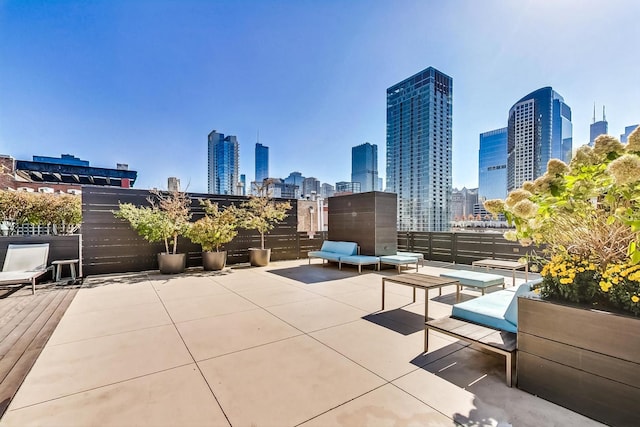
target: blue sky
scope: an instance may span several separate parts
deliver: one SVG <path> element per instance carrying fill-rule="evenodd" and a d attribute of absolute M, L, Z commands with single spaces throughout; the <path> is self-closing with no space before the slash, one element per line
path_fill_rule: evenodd
<path fill-rule="evenodd" d="M 453 186 L 477 187 L 479 133 L 505 126 L 509 108 L 523 96 L 543 86 L 552 86 L 572 108 L 574 148 L 587 141 L 595 101 L 600 116 L 603 103 L 606 107 L 610 133 L 619 137 L 625 126 L 640 122 L 640 2 L 635 0 L 405 1 L 348 0 L 234 1 L 98 1 L 0 1 L 0 152 L 27 161 L 34 155 L 56 156 L 71 153 L 98 167 L 111 167 L 124 162 L 139 173 L 135 188 L 166 187 L 166 177 L 176 176 L 194 192 L 207 192 L 207 134 L 212 130 L 237 136 L 240 143 L 240 167 L 250 181 L 254 176 L 254 148 L 258 131 L 261 143 L 270 147 L 270 176 L 284 177 L 295 170 L 329 183 L 350 179 L 351 147 L 366 142 L 379 145 L 379 174 L 385 177 L 386 88 L 430 65 L 453 77 Z"/>

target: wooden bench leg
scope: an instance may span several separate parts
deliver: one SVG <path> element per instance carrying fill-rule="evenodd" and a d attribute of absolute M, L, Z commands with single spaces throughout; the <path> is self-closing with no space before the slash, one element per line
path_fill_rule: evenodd
<path fill-rule="evenodd" d="M 512 381 L 513 359 L 513 353 L 507 353 L 506 356 L 506 382 L 508 387 L 512 387 Z"/>

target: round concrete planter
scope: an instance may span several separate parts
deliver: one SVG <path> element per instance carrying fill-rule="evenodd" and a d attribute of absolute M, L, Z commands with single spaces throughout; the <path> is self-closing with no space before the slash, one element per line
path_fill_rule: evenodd
<path fill-rule="evenodd" d="M 226 263 L 227 251 L 222 251 L 216 252 L 208 251 L 206 252 L 202 252 L 203 269 L 207 271 L 218 271 L 224 269 Z"/>
<path fill-rule="evenodd" d="M 270 260 L 270 255 L 271 249 L 249 248 L 249 260 L 251 265 L 260 267 L 267 266 Z"/>
<path fill-rule="evenodd" d="M 159 253 L 157 257 L 159 269 L 161 274 L 175 274 L 184 272 L 186 264 L 186 254 L 177 254 Z"/>

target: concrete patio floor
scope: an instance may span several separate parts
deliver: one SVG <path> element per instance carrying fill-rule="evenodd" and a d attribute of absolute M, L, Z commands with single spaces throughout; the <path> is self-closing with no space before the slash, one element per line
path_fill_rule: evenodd
<path fill-rule="evenodd" d="M 438 333 L 430 332 L 430 350 L 422 355 L 424 299 L 419 290 L 416 303 L 411 303 L 411 288 L 388 283 L 385 312 L 381 312 L 381 276 L 397 274 L 395 270 L 365 271 L 359 276 L 355 268 L 327 266 L 302 260 L 277 262 L 263 268 L 232 268 L 220 273 L 191 272 L 175 276 L 162 276 L 154 272 L 114 276 L 89 277 L 84 283 L 0 422 L 2 426 L 144 425 L 159 426 L 445 426 L 458 425 L 481 426 L 585 426 L 601 424 L 504 384 L 504 357 L 490 354 Z M 429 312 L 432 318 L 449 315 L 456 296 L 454 287 L 430 292 Z M 425 265 L 419 272 L 438 275 L 445 268 Z M 465 289 L 465 297 L 478 295 Z"/>

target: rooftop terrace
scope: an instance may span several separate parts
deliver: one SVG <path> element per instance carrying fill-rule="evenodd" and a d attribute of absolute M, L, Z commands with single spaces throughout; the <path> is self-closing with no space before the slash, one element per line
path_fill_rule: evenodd
<path fill-rule="evenodd" d="M 177 276 L 161 276 L 157 272 L 87 277 L 1 420 L 1 426 L 54 425 L 280 426 L 375 425 L 414 426 L 463 425 L 538 426 L 542 425 L 587 426 L 598 423 L 504 383 L 504 358 L 430 331 L 430 352 L 422 354 L 424 302 L 419 290 L 416 304 L 411 302 L 411 288 L 387 283 L 386 310 L 381 312 L 381 276 L 398 274 L 393 269 L 377 272 L 327 266 L 298 260 L 273 262 L 265 268 L 231 267 L 217 274 L 194 270 Z M 456 289 L 452 287 L 430 293 L 429 314 L 435 318 L 450 315 Z M 438 275 L 452 265 L 431 262 L 419 272 Z M 478 295 L 472 290 L 464 290 L 463 299 Z"/>

